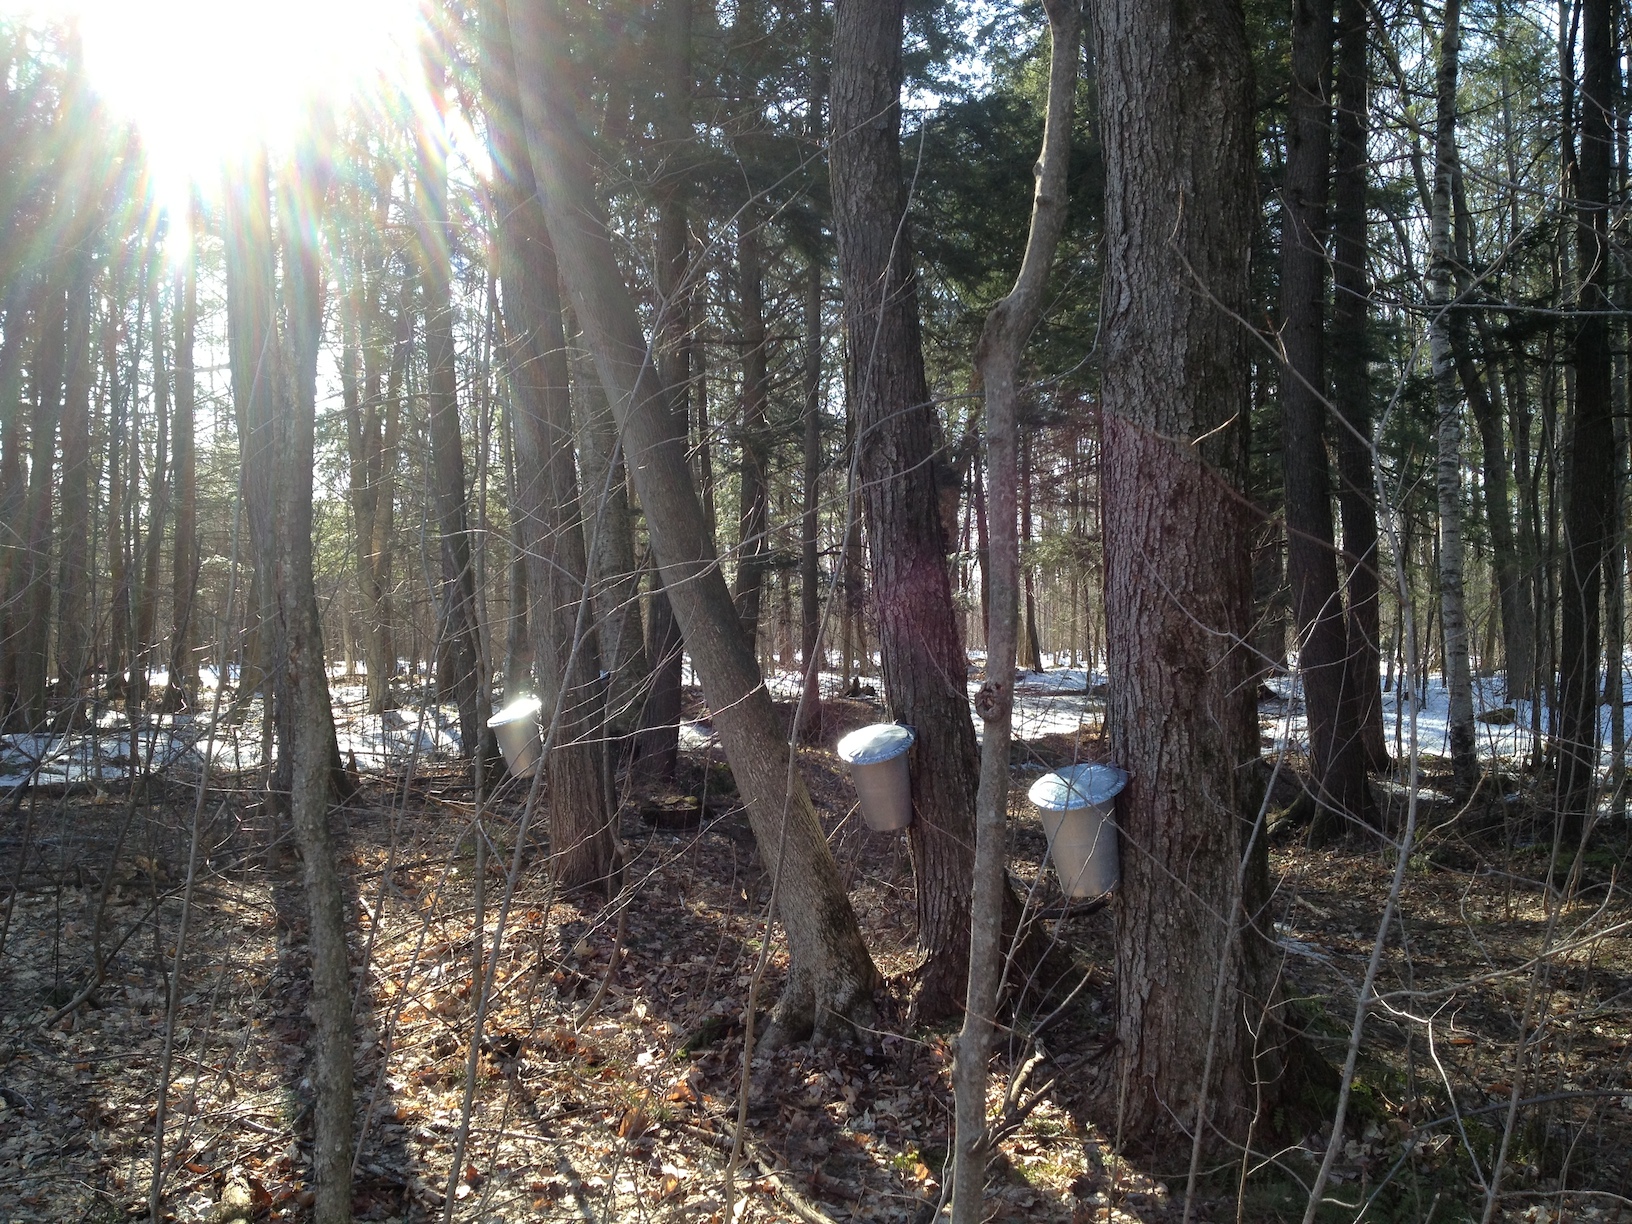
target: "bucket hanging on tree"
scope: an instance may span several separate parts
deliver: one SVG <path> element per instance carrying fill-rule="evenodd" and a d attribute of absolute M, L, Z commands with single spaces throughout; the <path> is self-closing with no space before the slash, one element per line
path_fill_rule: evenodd
<path fill-rule="evenodd" d="M 524 696 L 508 704 L 488 720 L 488 727 L 493 730 L 508 771 L 517 778 L 531 778 L 535 773 L 542 755 L 542 733 L 539 720 L 542 702 L 537 696 Z"/>
<path fill-rule="evenodd" d="M 852 732 L 841 739 L 837 746 L 838 755 L 849 765 L 864 821 L 874 831 L 894 831 L 910 826 L 913 814 L 910 787 L 908 753 L 916 738 L 913 729 L 899 724 L 874 724 Z"/>
<path fill-rule="evenodd" d="M 1111 891 L 1120 877 L 1116 826 L 1111 814 L 1115 797 L 1127 783 L 1128 774 L 1113 765 L 1076 765 L 1044 776 L 1031 786 L 1028 798 L 1038 810 L 1048 840 L 1050 855 L 1063 892 L 1071 898 L 1095 897 Z"/>

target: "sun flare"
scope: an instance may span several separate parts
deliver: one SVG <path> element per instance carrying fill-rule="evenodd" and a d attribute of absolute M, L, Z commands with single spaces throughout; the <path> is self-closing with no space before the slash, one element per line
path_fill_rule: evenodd
<path fill-rule="evenodd" d="M 314 104 L 333 108 L 391 106 L 418 86 L 418 43 L 423 22 L 420 0 L 284 0 L 266 5 L 229 0 L 0 0 L 0 10 L 50 19 L 74 19 L 83 39 L 87 83 L 114 119 L 132 123 L 145 150 L 153 193 L 161 206 L 174 206 L 195 188 L 208 197 L 218 191 L 223 168 L 263 141 L 275 153 L 289 149 L 308 123 Z"/>

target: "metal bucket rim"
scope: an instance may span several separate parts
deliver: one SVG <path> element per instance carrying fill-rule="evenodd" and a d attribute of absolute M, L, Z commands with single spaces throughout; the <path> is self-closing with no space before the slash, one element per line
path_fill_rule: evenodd
<path fill-rule="evenodd" d="M 521 696 L 508 704 L 488 719 L 487 726 L 493 729 L 537 715 L 542 707 L 542 700 L 535 695 Z"/>
<path fill-rule="evenodd" d="M 1063 768 L 1045 775 L 1034 783 L 1028 792 L 1028 798 L 1034 806 L 1047 811 L 1071 811 L 1107 805 L 1124 788 L 1129 778 L 1128 773 L 1115 765 L 1092 763 Z"/>
<path fill-rule="evenodd" d="M 851 765 L 866 765 L 879 764 L 896 759 L 908 751 L 915 744 L 916 734 L 913 728 L 900 723 L 880 723 L 866 726 L 851 732 L 839 740 L 836 750 L 840 758 Z"/>

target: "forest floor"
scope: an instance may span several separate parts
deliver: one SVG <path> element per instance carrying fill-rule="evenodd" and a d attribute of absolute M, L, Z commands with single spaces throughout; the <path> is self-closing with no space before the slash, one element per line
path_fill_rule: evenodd
<path fill-rule="evenodd" d="M 918 1221 L 929 1218 L 948 1174 L 952 1025 L 908 1031 L 901 984 L 913 961 L 913 878 L 902 837 L 866 831 L 831 746 L 839 731 L 877 717 L 867 702 L 830 702 L 824 745 L 799 752 L 874 956 L 895 985 L 881 1001 L 879 1028 L 842 1047 L 793 1046 L 753 1061 L 740 1166 L 726 1189 L 742 1067 L 742 1013 L 764 934 L 768 879 L 707 734 L 685 756 L 685 789 L 704 796 L 702 821 L 689 828 L 624 807 L 627 884 L 616 898 L 554 896 L 535 846 L 524 846 L 481 1043 L 471 1057 L 477 912 L 472 789 L 451 766 L 369 779 L 339 817 L 354 922 L 359 1146 L 354 1207 L 357 1219 L 407 1221 L 453 1220 Z M 305 914 L 293 846 L 249 790 L 197 792 L 177 776 L 133 797 L 127 785 L 56 797 L 36 787 L 0 821 L 0 1222 L 113 1221 L 147 1215 L 164 1051 L 171 1040 L 159 1214 L 178 1221 L 303 1220 L 311 1213 Z M 1477 1220 L 1514 1093 L 1518 1095 L 1496 1219 L 1632 1221 L 1632 967 L 1623 830 L 1607 828 L 1567 891 L 1546 888 L 1548 844 L 1518 776 L 1495 801 L 1459 813 L 1433 801 L 1430 776 L 1423 827 L 1384 950 L 1326 1220 Z M 1004 1136 L 994 1163 L 988 1218 L 1021 1221 L 1180 1220 L 1188 1162 L 1119 1157 L 1098 1097 L 1111 1063 L 1113 904 L 1094 913 L 1062 906 L 1024 786 L 1041 769 L 1095 756 L 1095 725 L 1018 743 L 1010 873 L 1076 964 L 1075 996 L 1029 1002 L 994 1060 L 993 1113 L 1022 1065 L 1037 1102 Z M 1307 851 L 1283 823 L 1270 856 L 1287 991 L 1330 1059 L 1339 1065 L 1393 871 L 1393 850 Z M 1277 1148 L 1202 1174 L 1193 1220 L 1298 1220 L 1328 1132 L 1273 1119 Z M 514 784 L 490 806 L 482 927 L 492 945 L 523 796 Z M 782 961 L 777 945 L 760 999 L 773 1001 Z M 201 812 L 193 890 L 186 890 L 195 809 Z M 1276 802 L 1296 797 L 1287 769 Z"/>

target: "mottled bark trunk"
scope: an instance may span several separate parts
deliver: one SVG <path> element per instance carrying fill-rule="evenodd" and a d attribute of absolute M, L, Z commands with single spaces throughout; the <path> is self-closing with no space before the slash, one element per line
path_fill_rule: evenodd
<path fill-rule="evenodd" d="M 606 221 L 591 179 L 589 150 L 562 84 L 553 9 L 547 0 L 519 0 L 509 12 L 531 162 L 545 197 L 548 224 L 563 276 L 620 428 L 658 563 L 749 815 L 762 860 L 775 877 L 776 911 L 787 933 L 791 961 L 789 979 L 766 1040 L 773 1043 L 810 1031 L 833 1032 L 870 1013 L 870 993 L 878 978 L 803 782 L 793 767 L 767 692 L 741 630 L 687 470 L 684 441 L 672 431 L 672 391 L 657 378 L 632 300 L 616 262 Z"/>
<path fill-rule="evenodd" d="M 1119 1069 L 1110 1080 L 1124 1140 L 1174 1141 L 1200 1127 L 1208 1149 L 1247 1141 L 1277 1101 L 1283 1034 L 1277 1024 L 1272 948 L 1255 917 L 1266 895 L 1264 841 L 1255 832 L 1257 731 L 1246 642 L 1251 610 L 1247 544 L 1251 516 L 1242 491 L 1250 394 L 1242 317 L 1249 312 L 1248 259 L 1256 213 L 1251 65 L 1240 3 L 1216 0 L 1179 9 L 1155 0 L 1105 0 L 1094 12 L 1106 167 L 1106 313 L 1102 322 L 1103 486 L 1112 757 L 1131 774 L 1116 809 L 1125 849 L 1116 937 Z"/>
<path fill-rule="evenodd" d="M 1460 41 L 1460 0 L 1446 0 L 1438 70 L 1435 166 L 1430 231 L 1432 260 L 1426 280 L 1430 305 L 1429 346 L 1438 408 L 1437 443 L 1440 607 L 1445 680 L 1449 699 L 1448 736 L 1455 787 L 1464 796 L 1478 783 L 1478 766 L 1475 749 L 1469 641 L 1465 595 L 1461 479 L 1463 421 L 1450 314 L 1453 291 L 1452 181 L 1456 162 L 1456 95 Z"/>

